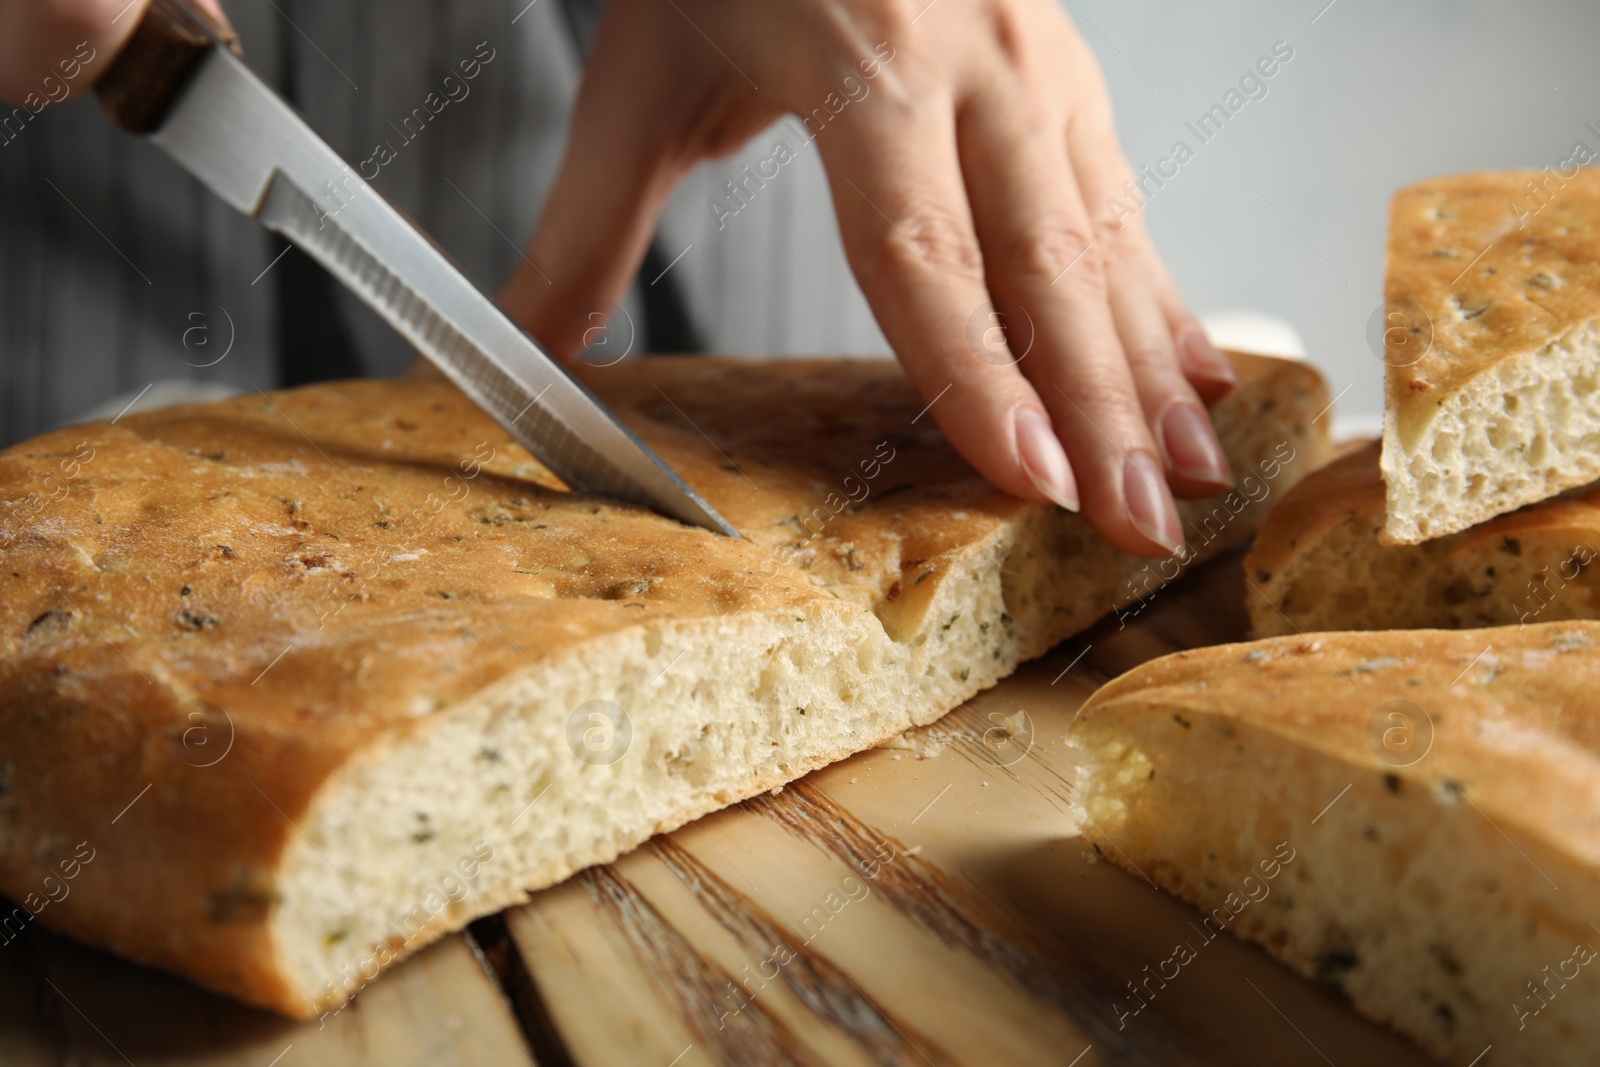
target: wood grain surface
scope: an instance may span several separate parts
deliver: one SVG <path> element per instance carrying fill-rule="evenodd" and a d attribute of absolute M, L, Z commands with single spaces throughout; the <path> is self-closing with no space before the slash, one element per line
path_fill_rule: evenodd
<path fill-rule="evenodd" d="M 345 1064 L 736 1065 L 759 1064 L 1040 1064 L 1419 1065 L 1430 1062 L 1399 1036 L 1356 1015 L 1334 992 L 1293 975 L 1250 945 L 1199 934 L 1193 910 L 1096 857 L 1078 836 L 1069 808 L 1074 772 L 1064 733 L 1081 702 L 1099 683 L 1157 654 L 1243 636 L 1245 591 L 1236 553 L 1159 592 L 1133 622 L 1108 620 L 906 740 L 829 767 L 785 788 L 700 820 L 436 945 L 366 989 L 341 1015 L 296 1025 L 34 928 L 0 952 L 0 1064 L 258 1065 Z M 1137 1008 L 1129 991 L 1186 941 L 1198 956 Z"/>

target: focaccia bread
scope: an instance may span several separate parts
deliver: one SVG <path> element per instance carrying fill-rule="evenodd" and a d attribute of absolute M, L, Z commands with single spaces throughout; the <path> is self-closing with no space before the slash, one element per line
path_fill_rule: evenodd
<path fill-rule="evenodd" d="M 1085 762 L 1077 787 L 1084 831 L 1105 858 L 1191 902 L 1204 913 L 1190 952 L 1224 932 L 1257 942 L 1296 970 L 1340 988 L 1359 1010 L 1412 1036 L 1444 1062 L 1468 1065 L 1492 1043 L 1492 1062 L 1547 1067 L 1589 1065 L 1600 1045 L 1600 983 L 1595 980 L 1600 918 L 1600 622 L 1565 622 L 1469 631 L 1430 630 L 1319 634 L 1205 648 L 1151 661 L 1105 685 L 1085 703 L 1069 736 Z"/>
<path fill-rule="evenodd" d="M 1402 189 L 1392 201 L 1386 278 L 1386 404 L 1382 467 L 1387 489 L 1386 542 L 1409 544 L 1440 537 L 1600 477 L 1600 171 L 1568 167 L 1569 178 L 1550 171 L 1481 172 L 1434 179 Z"/>
<path fill-rule="evenodd" d="M 1151 564 L 1106 549 L 1080 517 L 991 490 L 943 441 L 891 360 L 750 361 L 684 358 L 638 361 L 587 374 L 591 387 L 748 538 L 723 538 L 617 502 L 570 493 L 453 388 L 440 382 L 342 382 L 65 428 L 0 453 L 0 547 L 6 564 L 0 610 L 0 891 L 20 905 L 0 921 L 0 938 L 37 921 L 263 1006 L 301 1017 L 337 1007 L 384 967 L 443 934 L 659 833 L 930 721 L 1134 595 L 1128 579 Z M 1273 466 L 1280 487 L 1323 459 L 1326 384 L 1305 365 L 1239 356 L 1240 388 L 1214 412 L 1234 470 Z M 1264 508 L 1247 506 L 1199 555 L 1252 533 Z M 1183 505 L 1189 519 L 1233 510 L 1215 499 Z"/>
<path fill-rule="evenodd" d="M 1600 569 L 1593 565 L 1600 554 L 1600 486 L 1591 484 L 1459 532 L 1415 545 L 1387 546 L 1379 540 L 1385 517 L 1385 498 L 1377 442 L 1335 460 L 1302 480 L 1271 510 L 1244 565 L 1254 588 L 1246 599 L 1256 637 L 1325 630 L 1477 627 L 1600 617 Z"/>

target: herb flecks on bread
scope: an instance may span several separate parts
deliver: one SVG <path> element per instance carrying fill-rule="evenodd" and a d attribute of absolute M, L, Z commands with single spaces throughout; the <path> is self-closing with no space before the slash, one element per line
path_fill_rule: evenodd
<path fill-rule="evenodd" d="M 20 901 L 3 938 L 33 920 L 288 1015 L 335 1009 L 382 969 L 438 937 L 650 837 L 928 722 L 1127 600 L 1125 581 L 1143 563 L 1105 548 L 1079 515 L 1006 497 L 987 486 L 936 433 L 901 371 L 889 360 L 748 361 L 698 358 L 637 361 L 586 374 L 593 389 L 746 536 L 726 539 L 614 501 L 569 493 L 460 394 L 442 383 L 343 382 L 61 429 L 0 454 L 0 892 Z M 1282 484 L 1321 461 L 1327 388 L 1304 364 L 1239 357 L 1240 388 L 1214 412 L 1232 465 L 1250 470 L 1286 441 L 1297 453 Z M 83 842 L 94 853 L 59 904 L 31 895 Z M 1236 542 L 1259 524 L 1250 508 L 1213 547 Z"/>
<path fill-rule="evenodd" d="M 1376 443 L 1339 458 L 1296 484 L 1269 515 L 1244 564 L 1253 587 L 1246 596 L 1254 633 L 1257 637 L 1326 630 L 1475 627 L 1600 617 L 1600 486 L 1584 486 L 1456 533 L 1414 545 L 1389 546 L 1380 542 L 1386 507 Z"/>
<path fill-rule="evenodd" d="M 1387 489 L 1386 542 L 1411 544 L 1440 537 L 1600 477 L 1600 170 L 1569 168 L 1563 175 L 1542 171 L 1479 172 L 1432 179 L 1400 190 L 1392 201 L 1385 289 L 1386 404 L 1382 466 Z"/>
<path fill-rule="evenodd" d="M 1101 687 L 1084 706 L 1069 736 L 1087 763 L 1077 785 L 1084 832 L 1104 855 L 1210 913 L 1283 842 L 1294 851 L 1263 904 L 1240 909 L 1226 929 L 1261 946 L 1302 973 L 1337 986 L 1365 1014 L 1394 1025 L 1449 1062 L 1469 1063 L 1492 1042 L 1498 1063 L 1586 1066 L 1600 1043 L 1600 981 L 1567 978 L 1553 998 L 1541 983 L 1576 947 L 1600 945 L 1600 764 L 1600 622 L 1567 622 L 1465 631 L 1425 630 L 1311 634 L 1199 649 L 1151 661 Z"/>

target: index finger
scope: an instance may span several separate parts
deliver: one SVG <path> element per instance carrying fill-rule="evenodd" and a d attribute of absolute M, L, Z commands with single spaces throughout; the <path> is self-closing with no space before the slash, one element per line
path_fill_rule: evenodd
<path fill-rule="evenodd" d="M 984 282 L 983 261 L 963 185 L 956 149 L 953 102 L 939 91 L 917 96 L 883 90 L 872 113 L 829 125 L 819 137 L 847 257 L 881 327 L 939 426 L 954 447 L 994 486 L 1024 499 L 1049 500 L 1074 511 L 1078 509 L 1078 483 L 1040 397 L 1004 351 L 980 358 L 969 343 L 969 326 L 976 318 L 983 327 L 992 309 Z"/>

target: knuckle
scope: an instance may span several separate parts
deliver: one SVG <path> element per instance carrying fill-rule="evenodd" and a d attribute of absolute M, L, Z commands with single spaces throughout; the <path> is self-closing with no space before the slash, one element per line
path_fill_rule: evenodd
<path fill-rule="evenodd" d="M 1095 226 L 1096 242 L 1103 250 L 1105 263 L 1110 268 L 1130 266 L 1139 258 L 1140 252 L 1138 242 L 1131 222 L 1109 220 L 1097 221 Z"/>
<path fill-rule="evenodd" d="M 1175 356 L 1170 347 L 1165 347 L 1158 342 L 1150 341 L 1130 346 L 1125 349 L 1128 364 L 1136 374 L 1152 379 L 1157 379 L 1162 386 L 1170 388 L 1174 385 L 1174 373 Z"/>
<path fill-rule="evenodd" d="M 983 5 L 985 18 L 990 27 L 996 46 L 1007 65 L 1013 68 L 1023 68 L 1030 58 L 1028 46 L 1029 40 L 1028 28 L 1022 12 L 1009 0 L 990 0 Z"/>
<path fill-rule="evenodd" d="M 1069 410 L 1075 409 L 1091 419 L 1100 420 L 1107 430 L 1125 425 L 1130 418 L 1138 420 L 1140 408 L 1128 374 L 1115 360 L 1108 358 L 1076 366 L 1061 382 L 1062 394 L 1069 403 Z"/>
<path fill-rule="evenodd" d="M 983 24 L 988 30 L 999 57 L 1014 70 L 1034 75 L 1046 75 L 1063 57 L 1080 58 L 1077 36 L 1070 20 L 1054 5 L 1043 5 L 1027 0 L 979 0 L 978 7 Z"/>
<path fill-rule="evenodd" d="M 1076 404 L 1094 418 L 1119 422 L 1135 407 L 1125 389 L 1108 375 L 1092 375 L 1079 381 L 1074 390 Z"/>
<path fill-rule="evenodd" d="M 1127 453 L 1138 449 L 1141 443 L 1136 428 L 1142 418 L 1135 407 L 1131 412 L 1118 397 L 1108 395 L 1103 397 L 1089 391 L 1059 412 L 1059 417 L 1070 420 L 1060 425 L 1076 427 L 1080 446 L 1108 460 L 1118 452 Z"/>
<path fill-rule="evenodd" d="M 975 237 L 967 221 L 949 208 L 931 202 L 911 206 L 894 222 L 881 228 L 865 253 L 871 270 L 901 274 L 908 270 L 924 271 L 930 268 L 941 274 L 954 274 L 965 279 L 982 278 L 982 259 Z"/>
<path fill-rule="evenodd" d="M 1059 281 L 1070 281 L 1076 287 L 1092 290 L 1103 290 L 1105 286 L 1106 254 L 1102 244 L 1087 228 L 1067 220 L 1048 220 L 1029 227 L 1014 239 L 1006 262 L 1012 275 L 1023 282 L 1049 285 Z"/>

